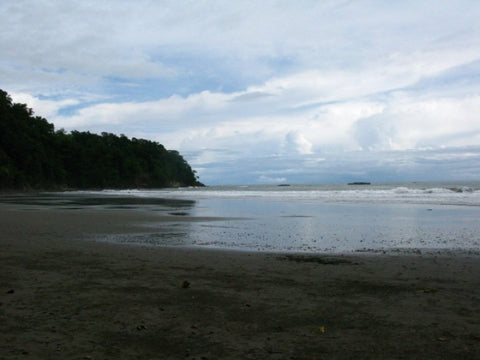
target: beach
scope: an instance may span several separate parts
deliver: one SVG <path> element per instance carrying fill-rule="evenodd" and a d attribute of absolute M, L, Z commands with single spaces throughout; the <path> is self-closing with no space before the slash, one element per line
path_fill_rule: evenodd
<path fill-rule="evenodd" d="M 203 249 L 184 247 L 155 247 L 124 245 L 95 241 L 99 235 L 132 234 L 142 231 L 144 223 L 153 222 L 160 225 L 169 218 L 134 210 L 52 209 L 37 211 L 6 204 L 0 207 L 0 359 L 7 359 L 380 359 L 446 359 L 475 359 L 480 357 L 480 258 L 475 254 L 448 252 L 432 255 L 398 254 L 306 254 L 255 252 Z M 182 216 L 184 223 L 193 220 Z"/>

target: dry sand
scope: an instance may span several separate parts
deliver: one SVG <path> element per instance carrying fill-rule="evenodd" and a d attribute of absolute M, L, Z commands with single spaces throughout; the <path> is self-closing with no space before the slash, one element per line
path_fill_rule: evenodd
<path fill-rule="evenodd" d="M 139 231 L 135 224 L 141 221 L 160 220 L 141 212 L 74 210 L 21 211 L 5 205 L 0 210 L 0 359 L 383 359 L 480 359 L 480 261 L 478 256 L 319 256 L 266 254 L 172 248 L 146 248 L 88 241 L 96 233 L 112 234 Z"/>

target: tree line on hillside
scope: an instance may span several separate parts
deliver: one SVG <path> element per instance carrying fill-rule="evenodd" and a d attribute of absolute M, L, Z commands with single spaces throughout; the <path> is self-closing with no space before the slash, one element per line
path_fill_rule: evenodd
<path fill-rule="evenodd" d="M 110 133 L 94 134 L 87 132 L 73 131 L 67 134 L 63 129 L 55 131 L 54 126 L 45 119 L 34 115 L 33 111 L 24 104 L 14 103 L 6 91 L 0 90 L 0 189 L 73 189 L 128 188 L 156 188 L 178 186 L 202 186 L 194 172 L 178 151 L 167 150 L 159 143 L 147 140 L 134 138 L 130 139 L 123 135 L 118 136 Z"/>

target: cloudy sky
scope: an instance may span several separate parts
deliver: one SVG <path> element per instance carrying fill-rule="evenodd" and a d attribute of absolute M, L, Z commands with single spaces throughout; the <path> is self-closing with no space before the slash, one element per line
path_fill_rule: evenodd
<path fill-rule="evenodd" d="M 128 136 L 153 140 L 180 151 L 207 184 L 277 183 L 312 183 L 358 181 L 431 180 L 471 180 L 480 178 L 480 4 L 478 0 L 405 0 L 399 1 L 371 0 L 223 1 L 21 0 L 0 2 L 0 88 L 10 93 L 14 101 L 28 104 L 36 113 L 54 123 L 57 129 L 121 133 Z"/>

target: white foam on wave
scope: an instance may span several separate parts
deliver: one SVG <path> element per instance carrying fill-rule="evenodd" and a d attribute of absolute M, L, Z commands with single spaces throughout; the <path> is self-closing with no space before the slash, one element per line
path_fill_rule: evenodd
<path fill-rule="evenodd" d="M 150 190 L 131 189 L 127 190 L 109 190 L 85 192 L 83 193 L 116 196 L 150 197 L 159 198 L 190 199 L 213 199 L 217 198 L 226 199 L 256 199 L 268 201 L 284 201 L 344 203 L 378 203 L 452 205 L 480 206 L 480 191 L 465 186 L 448 188 L 444 187 L 435 187 L 422 189 L 400 186 L 389 188 L 382 188 L 327 190 L 319 188 L 307 188 L 280 190 L 271 187 L 263 189 L 259 188 L 237 187 L 187 188 Z"/>

